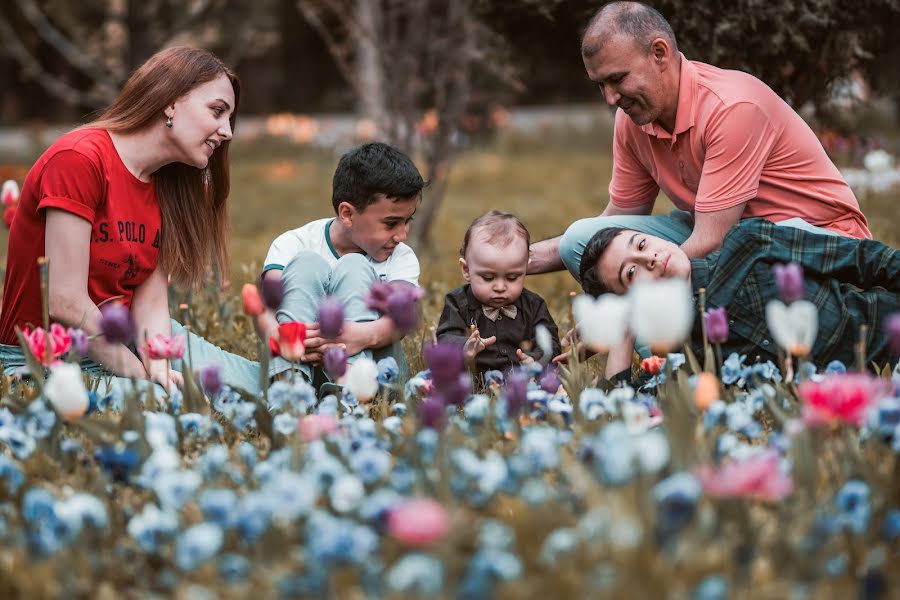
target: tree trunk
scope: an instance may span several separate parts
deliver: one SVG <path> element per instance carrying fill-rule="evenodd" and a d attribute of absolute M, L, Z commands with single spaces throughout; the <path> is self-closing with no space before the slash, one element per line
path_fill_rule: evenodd
<path fill-rule="evenodd" d="M 356 38 L 356 74 L 360 83 L 360 93 L 358 97 L 358 114 L 376 125 L 378 137 L 382 135 L 387 113 L 385 94 L 384 73 L 378 40 L 383 16 L 381 3 L 375 0 L 356 0 L 356 14 L 360 31 Z"/>

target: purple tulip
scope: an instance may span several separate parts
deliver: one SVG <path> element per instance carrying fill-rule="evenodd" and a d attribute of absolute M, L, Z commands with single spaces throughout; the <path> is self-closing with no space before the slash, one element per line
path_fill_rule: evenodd
<path fill-rule="evenodd" d="M 392 289 L 392 284 L 385 282 L 377 282 L 370 287 L 366 299 L 366 303 L 369 308 L 381 314 L 386 314 L 388 301 L 391 295 Z"/>
<path fill-rule="evenodd" d="M 340 336 L 344 322 L 344 306 L 343 301 L 336 297 L 332 296 L 326 296 L 320 299 L 318 307 L 318 321 L 321 333 L 324 338 L 330 339 L 334 339 Z"/>
<path fill-rule="evenodd" d="M 775 280 L 779 295 L 785 303 L 790 303 L 804 298 L 804 279 L 802 266 L 798 263 L 792 262 L 785 265 L 781 264 L 776 264 L 773 268 Z"/>
<path fill-rule="evenodd" d="M 101 315 L 99 326 L 108 343 L 118 343 L 127 344 L 134 340 L 136 333 L 136 328 L 128 308 L 119 302 L 112 302 L 104 305 L 101 309 Z"/>
<path fill-rule="evenodd" d="M 441 398 L 446 405 L 462 406 L 471 393 L 472 387 L 471 377 L 468 372 L 462 372 L 452 379 L 448 381 L 439 382 L 435 381 L 434 386 L 433 395 Z"/>
<path fill-rule="evenodd" d="M 729 335 L 729 324 L 726 309 L 723 307 L 709 310 L 704 315 L 705 325 L 709 342 L 716 344 L 726 343 Z"/>
<path fill-rule="evenodd" d="M 419 323 L 418 297 L 416 295 L 407 293 L 395 293 L 388 299 L 387 310 L 387 315 L 391 320 L 398 331 L 402 335 L 406 334 L 416 329 Z"/>
<path fill-rule="evenodd" d="M 559 377 L 555 368 L 548 367 L 544 372 L 540 380 L 540 385 L 541 389 L 549 394 L 556 394 L 561 384 Z"/>
<path fill-rule="evenodd" d="M 507 412 L 509 416 L 517 416 L 522 410 L 526 404 L 527 400 L 528 380 L 524 374 L 518 371 L 513 371 L 507 377 L 504 393 L 507 405 Z"/>
<path fill-rule="evenodd" d="M 222 386 L 222 369 L 218 364 L 212 363 L 199 369 L 199 380 L 203 389 L 210 395 L 216 395 L 220 390 Z"/>
<path fill-rule="evenodd" d="M 281 277 L 263 277 L 261 288 L 261 294 L 264 304 L 270 309 L 274 311 L 280 307 L 284 297 L 284 291 Z"/>
<path fill-rule="evenodd" d="M 341 377 L 346 373 L 347 367 L 347 361 L 348 357 L 345 349 L 341 347 L 331 347 L 326 350 L 323 356 L 323 365 L 324 369 L 331 379 L 335 380 Z"/>
<path fill-rule="evenodd" d="M 76 328 L 69 329 L 69 334 L 71 342 L 71 347 L 79 357 L 84 358 L 88 356 L 89 343 L 88 336 L 82 329 Z"/>
<path fill-rule="evenodd" d="M 436 385 L 453 382 L 466 368 L 465 359 L 462 347 L 456 344 L 438 342 L 425 347 L 424 352 L 425 361 L 431 372 L 432 378 Z"/>
<path fill-rule="evenodd" d="M 886 323 L 886 328 L 889 344 L 895 355 L 900 355 L 900 312 L 888 316 Z"/>
<path fill-rule="evenodd" d="M 428 397 L 420 405 L 420 419 L 423 426 L 439 431 L 443 429 L 447 421 L 446 406 L 441 398 L 437 397 Z"/>

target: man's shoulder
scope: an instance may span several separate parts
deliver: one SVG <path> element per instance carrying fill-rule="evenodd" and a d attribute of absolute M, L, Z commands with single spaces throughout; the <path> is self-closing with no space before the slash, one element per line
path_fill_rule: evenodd
<path fill-rule="evenodd" d="M 696 84 L 702 95 L 706 96 L 707 102 L 703 103 L 720 108 L 725 108 L 741 103 L 762 104 L 775 94 L 766 84 L 754 76 L 743 71 L 724 69 L 709 64 L 696 61 L 691 61 L 696 73 Z"/>

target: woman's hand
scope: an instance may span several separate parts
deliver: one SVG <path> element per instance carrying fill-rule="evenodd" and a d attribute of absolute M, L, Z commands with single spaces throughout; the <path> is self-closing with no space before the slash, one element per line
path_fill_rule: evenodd
<path fill-rule="evenodd" d="M 164 361 L 154 361 L 154 364 L 151 364 L 149 373 L 151 381 L 159 384 L 168 392 L 172 392 L 177 388 L 181 389 L 184 385 L 184 381 L 182 373 L 167 367 Z"/>

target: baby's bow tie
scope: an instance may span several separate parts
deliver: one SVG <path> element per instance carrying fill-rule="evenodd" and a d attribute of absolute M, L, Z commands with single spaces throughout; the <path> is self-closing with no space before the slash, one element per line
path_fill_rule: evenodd
<path fill-rule="evenodd" d="M 497 321 L 500 317 L 501 314 L 510 319 L 515 319 L 517 315 L 517 307 L 512 304 L 501 307 L 493 307 L 486 305 L 481 306 L 486 317 L 492 321 Z"/>

